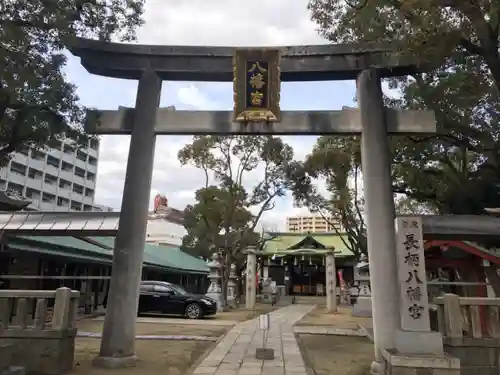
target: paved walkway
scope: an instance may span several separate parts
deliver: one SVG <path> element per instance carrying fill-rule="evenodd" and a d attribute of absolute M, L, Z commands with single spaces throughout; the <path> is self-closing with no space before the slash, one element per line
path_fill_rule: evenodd
<path fill-rule="evenodd" d="M 349 336 L 357 336 L 366 337 L 367 333 L 365 329 L 359 328 L 358 329 L 338 328 L 326 326 L 296 326 L 293 328 L 295 333 L 304 334 L 313 334 L 326 335 Z"/>
<path fill-rule="evenodd" d="M 256 348 L 263 346 L 261 332 L 258 328 L 258 318 L 239 324 L 232 328 L 213 350 L 194 371 L 193 374 L 206 375 L 306 375 L 306 369 L 293 330 L 293 325 L 314 308 L 314 306 L 302 305 L 290 305 L 270 313 L 270 328 L 267 339 L 267 347 L 275 349 L 275 360 L 264 361 L 255 359 Z"/>
<path fill-rule="evenodd" d="M 134 337 L 138 340 L 172 340 L 187 341 L 185 340 L 194 341 L 207 341 L 216 342 L 218 339 L 218 337 L 208 336 L 179 335 L 178 335 L 137 335 Z M 94 338 L 102 338 L 102 333 L 79 331 L 77 333 L 77 337 Z"/>
<path fill-rule="evenodd" d="M 159 316 L 161 317 L 138 317 L 136 320 L 137 323 L 145 323 L 162 324 L 185 325 L 195 325 L 218 326 L 234 326 L 238 324 L 238 321 L 213 319 L 209 318 L 203 319 L 197 319 L 173 318 L 169 318 Z M 104 316 L 100 317 L 94 318 L 94 320 L 99 321 L 104 321 Z"/>

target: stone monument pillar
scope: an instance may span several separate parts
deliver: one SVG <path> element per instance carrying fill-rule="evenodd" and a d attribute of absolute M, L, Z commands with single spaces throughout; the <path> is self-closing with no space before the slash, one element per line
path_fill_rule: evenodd
<path fill-rule="evenodd" d="M 156 136 L 155 131 L 156 115 L 160 100 L 162 81 L 154 71 L 146 70 L 139 79 L 132 134 L 130 140 L 130 144 L 122 202 L 119 226 L 114 248 L 111 280 L 99 356 L 94 359 L 93 364 L 99 367 L 128 367 L 135 364 L 137 359 L 135 355 L 135 332 L 142 267 L 154 158 Z"/>
<path fill-rule="evenodd" d="M 208 277 L 210 282 L 209 287 L 207 291 L 206 296 L 211 298 L 217 302 L 217 311 L 221 313 L 224 309 L 224 302 L 222 294 L 221 279 L 219 257 L 219 253 L 214 253 L 211 258 L 211 261 L 206 264 L 209 268 L 209 273 Z"/>
<path fill-rule="evenodd" d="M 361 148 L 367 230 L 367 244 L 370 263 L 370 275 L 373 311 L 374 344 L 376 361 L 371 368 L 374 372 L 379 371 L 375 368 L 382 363 L 382 349 L 394 348 L 394 335 L 400 324 L 398 279 L 395 255 L 396 250 L 394 221 L 395 213 L 392 185 L 390 152 L 379 72 L 375 69 L 367 69 L 360 72 L 357 78 L 357 93 L 362 125 Z"/>
<path fill-rule="evenodd" d="M 228 282 L 227 301 L 229 306 L 234 308 L 235 306 L 236 308 L 236 282 L 237 278 L 236 271 L 236 264 L 232 263 L 230 268 L 230 272 Z"/>
<path fill-rule="evenodd" d="M 336 271 L 334 251 L 326 253 L 325 271 L 326 275 L 326 297 L 327 311 L 331 313 L 337 312 L 337 307 L 336 284 Z"/>
<path fill-rule="evenodd" d="M 246 278 L 245 295 L 245 307 L 248 309 L 254 309 L 256 302 L 256 275 L 257 249 L 254 247 L 248 247 L 245 252 L 247 256 Z"/>
<path fill-rule="evenodd" d="M 395 335 L 395 346 L 391 351 L 382 349 L 384 361 L 385 374 L 420 374 L 439 375 L 443 374 L 460 375 L 460 360 L 444 353 L 442 336 L 440 332 L 432 332 L 430 326 L 429 307 L 424 252 L 422 221 L 420 217 L 397 217 L 396 221 L 397 235 L 397 250 L 396 255 L 398 266 L 400 317 L 400 326 Z"/>
<path fill-rule="evenodd" d="M 359 263 L 355 266 L 354 271 L 354 281 L 358 283 L 358 288 L 359 292 L 357 297 L 356 302 L 353 307 L 352 314 L 353 316 L 364 317 L 372 317 L 372 301 L 370 287 L 370 283 L 369 264 L 365 255 L 362 255 Z"/>
<path fill-rule="evenodd" d="M 395 348 L 402 353 L 443 355 L 443 344 L 441 332 L 431 332 L 429 312 L 429 305 L 425 264 L 424 245 L 422 226 L 422 221 L 420 217 L 396 217 L 398 273 L 400 292 L 401 329 L 396 332 Z"/>

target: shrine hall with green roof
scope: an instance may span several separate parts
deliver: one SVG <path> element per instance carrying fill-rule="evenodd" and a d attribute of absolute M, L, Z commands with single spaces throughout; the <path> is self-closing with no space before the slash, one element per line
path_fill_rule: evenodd
<path fill-rule="evenodd" d="M 347 282 L 351 282 L 354 276 L 353 271 L 356 261 L 354 255 L 345 245 L 348 240 L 347 235 L 332 233 L 274 233 L 267 233 L 268 239 L 263 248 L 261 255 L 263 278 L 269 277 L 279 285 L 285 285 L 285 292 L 290 295 L 324 295 L 325 289 L 325 256 L 334 250 L 337 271 L 341 272 L 342 278 Z"/>

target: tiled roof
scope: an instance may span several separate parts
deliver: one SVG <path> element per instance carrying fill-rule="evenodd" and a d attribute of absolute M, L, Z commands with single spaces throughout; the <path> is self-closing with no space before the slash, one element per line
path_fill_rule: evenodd
<path fill-rule="evenodd" d="M 304 240 L 309 237 L 323 246 L 324 249 L 318 249 L 318 254 L 325 250 L 333 247 L 336 253 L 336 257 L 344 257 L 353 256 L 353 254 L 346 246 L 343 241 L 343 237 L 347 243 L 347 235 L 342 236 L 335 233 L 269 233 L 272 239 L 266 242 L 263 249 L 264 253 L 272 254 L 281 253 L 292 252 L 290 249 Z"/>
<path fill-rule="evenodd" d="M 21 250 L 45 253 L 55 255 L 85 259 L 90 261 L 111 263 L 112 259 L 114 244 L 114 238 L 110 237 L 99 237 L 79 238 L 67 236 L 9 236 L 8 245 Z M 175 272 L 198 273 L 208 273 L 208 268 L 203 260 L 189 255 L 174 247 L 160 246 L 145 244 L 144 263 L 144 267 L 157 267 L 169 269 Z M 90 242 L 85 241 L 85 239 L 90 240 Z"/>
<path fill-rule="evenodd" d="M 192 256 L 183 252 L 178 248 L 169 246 L 149 244 L 145 243 L 145 252 L 144 261 L 146 262 L 158 264 L 165 264 L 169 267 L 181 270 L 186 270 L 198 272 L 208 273 L 208 268 L 204 260 Z M 91 237 L 92 240 L 99 242 L 114 248 L 114 238 L 110 237 Z"/>

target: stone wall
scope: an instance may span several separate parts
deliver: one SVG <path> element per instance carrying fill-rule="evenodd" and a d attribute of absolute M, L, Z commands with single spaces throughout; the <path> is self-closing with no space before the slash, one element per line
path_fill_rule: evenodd
<path fill-rule="evenodd" d="M 454 345 L 445 344 L 445 351 L 451 355 L 460 359 L 461 363 L 461 375 L 495 375 L 500 373 L 499 361 L 500 359 L 500 340 L 484 339 L 469 339 L 464 341 L 461 343 L 453 343 Z"/>
<path fill-rule="evenodd" d="M 9 329 L 1 333 L 0 338 L 0 346 L 10 344 L 14 349 L 14 355 L 10 360 L 11 366 L 17 366 L 24 367 L 28 375 L 31 374 L 57 375 L 73 369 L 76 329 L 60 331 L 55 331 L 47 330 L 35 332 L 24 330 Z M 0 363 L 2 358 L 0 356 Z"/>
<path fill-rule="evenodd" d="M 444 350 L 450 355 L 461 360 L 461 375 L 487 375 L 500 374 L 500 298 L 468 297 L 459 297 L 453 294 L 446 294 L 434 300 L 437 306 L 437 327 L 443 336 Z"/>
<path fill-rule="evenodd" d="M 9 361 L 10 366 L 18 366 L 24 368 L 28 374 L 45 375 L 57 375 L 73 369 L 76 330 L 75 326 L 76 314 L 78 307 L 79 292 L 73 291 L 68 288 L 60 288 L 55 291 L 31 290 L 8 290 L 0 291 L 0 348 L 6 348 L 10 350 L 0 350 L 0 363 Z M 50 317 L 47 306 L 50 299 L 54 300 L 54 307 Z"/>
<path fill-rule="evenodd" d="M 441 357 L 421 355 L 406 355 L 393 350 L 382 350 L 382 353 L 384 361 L 384 375 L 462 375 L 460 367 L 460 361 L 456 358 L 447 354 Z"/>

